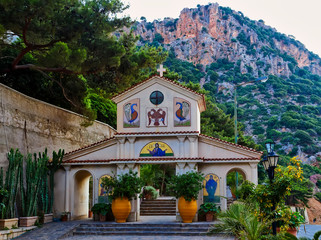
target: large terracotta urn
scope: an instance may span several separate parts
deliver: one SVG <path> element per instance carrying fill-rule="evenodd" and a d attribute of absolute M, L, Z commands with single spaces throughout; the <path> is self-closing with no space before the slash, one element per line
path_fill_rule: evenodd
<path fill-rule="evenodd" d="M 183 223 L 192 223 L 192 221 L 197 211 L 197 201 L 195 200 L 194 199 L 189 202 L 190 201 L 186 201 L 184 197 L 180 197 L 178 203 L 178 208 L 181 218 L 182 216 Z"/>
<path fill-rule="evenodd" d="M 125 223 L 129 215 L 131 210 L 131 206 L 130 202 L 127 197 L 122 197 L 124 198 L 117 198 L 112 201 L 112 211 L 117 223 Z"/>

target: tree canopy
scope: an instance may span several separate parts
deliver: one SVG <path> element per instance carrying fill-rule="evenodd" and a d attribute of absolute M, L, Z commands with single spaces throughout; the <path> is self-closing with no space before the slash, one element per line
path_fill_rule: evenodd
<path fill-rule="evenodd" d="M 22 2 L 18 0 L 0 0 L 0 82 L 28 95 L 86 115 L 93 119 L 97 118 L 115 126 L 115 118 L 109 115 L 115 113 L 115 105 L 106 99 L 135 83 L 149 76 L 156 65 L 164 61 L 168 53 L 161 47 L 145 46 L 137 47 L 135 42 L 139 39 L 126 29 L 131 23 L 130 17 L 117 17 L 128 7 L 119 0 L 52 0 L 48 1 L 36 0 L 27 0 Z"/>

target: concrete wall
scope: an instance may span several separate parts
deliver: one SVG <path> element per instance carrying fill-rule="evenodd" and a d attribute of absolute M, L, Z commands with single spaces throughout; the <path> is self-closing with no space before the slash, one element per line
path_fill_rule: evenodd
<path fill-rule="evenodd" d="M 53 150 L 65 149 L 65 152 L 69 152 L 107 138 L 113 136 L 115 130 L 106 124 L 96 121 L 90 127 L 84 127 L 80 125 L 85 121 L 85 118 L 78 114 L 29 97 L 1 84 L 0 85 L 0 167 L 7 167 L 7 159 L 6 155 L 11 148 L 19 148 L 23 154 L 29 153 L 42 152 L 47 147 L 49 156 L 51 156 Z"/>

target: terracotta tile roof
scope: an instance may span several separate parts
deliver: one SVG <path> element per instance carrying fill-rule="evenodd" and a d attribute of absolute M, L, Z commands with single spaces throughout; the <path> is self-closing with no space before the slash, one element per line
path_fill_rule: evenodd
<path fill-rule="evenodd" d="M 261 160 L 258 158 L 206 158 L 202 157 L 198 158 L 181 158 L 161 157 L 157 158 L 151 157 L 150 158 L 146 158 L 128 159 L 116 159 L 96 160 L 72 160 L 64 161 L 63 164 L 68 163 L 105 163 L 114 162 L 121 161 L 119 162 L 130 161 L 136 162 L 147 161 L 194 161 L 201 160 L 202 162 L 206 162 L 225 161 L 242 161 Z"/>
<path fill-rule="evenodd" d="M 254 149 L 241 145 L 229 142 L 213 137 L 202 134 L 198 135 L 201 137 L 202 137 L 216 140 L 227 144 L 241 148 L 254 152 L 262 154 L 264 153 L 262 151 L 258 151 Z"/>
<path fill-rule="evenodd" d="M 108 142 L 110 140 L 115 139 L 114 135 L 113 137 L 104 139 L 100 141 L 94 143 L 83 147 L 72 151 L 65 154 L 65 156 L 76 152 L 81 150 L 89 148 L 100 144 L 104 142 Z"/>
<path fill-rule="evenodd" d="M 245 161 L 256 160 L 260 160 L 260 158 L 206 158 L 205 157 L 204 162 L 220 161 Z"/>
<path fill-rule="evenodd" d="M 131 132 L 119 133 L 115 133 L 116 137 L 118 135 L 148 135 L 152 134 L 153 135 L 170 134 L 199 134 L 199 131 L 171 131 L 167 132 Z"/>
<path fill-rule="evenodd" d="M 141 85 L 155 77 L 157 77 L 167 81 L 175 85 L 185 89 L 189 91 L 202 97 L 205 103 L 205 98 L 204 94 L 199 93 L 189 88 L 188 88 L 177 82 L 164 77 L 160 77 L 160 76 L 156 74 L 152 76 L 151 77 L 136 84 L 135 84 L 128 88 L 118 94 L 114 96 L 113 97 L 112 99 L 116 97 L 117 96 L 121 95 L 128 91 Z"/>

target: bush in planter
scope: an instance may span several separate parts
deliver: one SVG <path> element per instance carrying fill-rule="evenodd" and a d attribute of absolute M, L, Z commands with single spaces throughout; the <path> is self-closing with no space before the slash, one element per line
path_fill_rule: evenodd
<path fill-rule="evenodd" d="M 157 190 L 154 187 L 150 186 L 145 186 L 143 190 L 143 197 L 147 200 L 153 199 L 157 199 L 158 195 L 159 195 Z"/>
<path fill-rule="evenodd" d="M 211 221 L 216 218 L 214 217 L 221 211 L 219 206 L 218 208 L 216 204 L 211 202 L 207 202 L 200 205 L 199 214 L 203 214 L 208 215 L 210 214 L 211 218 L 210 217 L 206 217 L 207 222 L 208 221 Z"/>
<path fill-rule="evenodd" d="M 111 204 L 107 203 L 96 203 L 91 209 L 91 210 L 95 215 L 95 221 L 97 221 L 98 217 L 96 216 L 101 215 L 106 216 L 106 220 L 112 220 L 112 217 Z"/>
<path fill-rule="evenodd" d="M 117 177 L 116 176 L 107 178 L 107 177 L 102 179 L 102 185 L 108 192 L 112 191 L 110 195 L 113 200 L 112 203 L 112 211 L 116 219 L 116 222 L 121 223 L 125 222 L 129 215 L 131 209 L 131 205 L 129 200 L 137 198 L 137 194 L 141 192 L 141 189 L 143 184 L 140 178 L 136 175 L 138 175 L 137 171 L 135 174 L 131 169 L 128 173 L 124 174 Z"/>
<path fill-rule="evenodd" d="M 191 223 L 197 211 L 197 203 L 196 201 L 198 197 L 200 191 L 204 187 L 202 183 L 204 179 L 203 174 L 197 172 L 191 171 L 193 172 L 188 172 L 184 174 L 173 176 L 170 181 L 169 188 L 170 192 L 177 198 L 179 198 L 178 205 L 178 209 L 184 223 Z"/>
<path fill-rule="evenodd" d="M 192 171 L 184 174 L 178 175 L 173 176 L 170 181 L 169 188 L 170 192 L 177 198 L 184 197 L 186 201 L 191 201 L 192 199 L 196 200 L 198 199 L 199 191 L 203 189 L 204 185 L 203 187 L 204 174 Z"/>
<path fill-rule="evenodd" d="M 102 179 L 102 186 L 107 190 L 105 191 L 110 191 L 111 189 L 111 193 L 110 195 L 112 199 L 127 197 L 129 201 L 130 200 L 134 198 L 135 199 L 137 198 L 137 194 L 141 192 L 141 189 L 143 184 L 140 178 L 137 176 L 138 174 L 136 171 L 135 173 L 131 170 L 127 173 L 122 175 L 111 177 L 106 177 Z"/>

